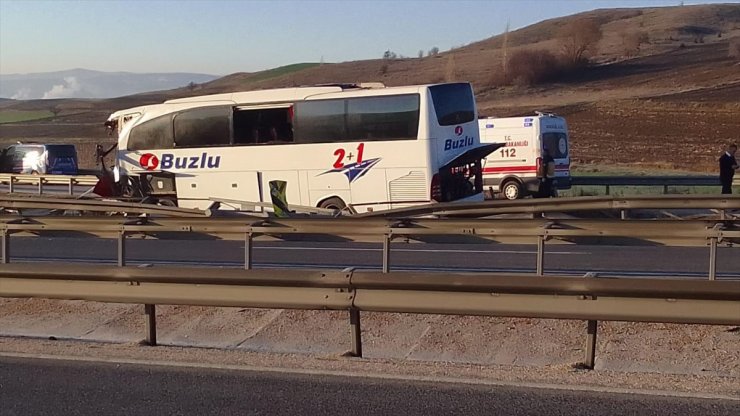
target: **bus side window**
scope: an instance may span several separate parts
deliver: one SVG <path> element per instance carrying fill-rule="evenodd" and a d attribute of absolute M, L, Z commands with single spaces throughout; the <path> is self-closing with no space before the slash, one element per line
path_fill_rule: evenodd
<path fill-rule="evenodd" d="M 176 147 L 196 147 L 219 146 L 229 145 L 231 141 L 230 111 L 230 107 L 225 107 L 215 106 L 186 110 L 179 113 L 174 117 L 174 138 Z"/>
<path fill-rule="evenodd" d="M 165 115 L 145 122 L 132 128 L 129 137 L 128 150 L 135 150 L 166 149 L 174 147 L 174 138 L 172 124 L 172 115 Z"/>
<path fill-rule="evenodd" d="M 288 108 L 269 108 L 267 109 L 243 110 L 235 110 L 233 118 L 234 144 L 239 145 L 272 144 L 293 142 L 292 127 L 289 122 Z"/>
<path fill-rule="evenodd" d="M 259 136 L 258 125 L 258 111 L 240 110 L 235 110 L 233 114 L 233 143 L 236 145 L 241 145 L 256 144 Z"/>

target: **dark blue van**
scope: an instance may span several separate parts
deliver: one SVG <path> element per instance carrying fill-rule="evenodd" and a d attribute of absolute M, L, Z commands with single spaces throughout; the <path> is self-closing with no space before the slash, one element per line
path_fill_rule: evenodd
<path fill-rule="evenodd" d="M 0 155 L 0 170 L 4 173 L 37 174 L 53 174 L 74 175 L 78 175 L 78 160 L 75 146 L 66 144 L 16 144 L 3 149 Z"/>

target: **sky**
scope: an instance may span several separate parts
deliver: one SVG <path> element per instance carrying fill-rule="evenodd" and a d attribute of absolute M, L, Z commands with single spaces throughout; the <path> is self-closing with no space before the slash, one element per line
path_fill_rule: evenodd
<path fill-rule="evenodd" d="M 513 30 L 547 19 L 600 8 L 678 6 L 681 0 L 424 0 L 373 0 L 294 1 L 284 0 L 182 0 L 178 1 L 116 0 L 0 0 L 0 74 L 32 73 L 81 68 L 106 71 L 147 72 L 185 72 L 224 75 L 236 72 L 252 72 L 300 62 L 337 62 L 380 58 L 386 49 L 411 58 L 436 46 L 443 51 L 503 33 L 508 20 Z M 715 3 L 716 1 L 683 1 L 685 5 Z"/>

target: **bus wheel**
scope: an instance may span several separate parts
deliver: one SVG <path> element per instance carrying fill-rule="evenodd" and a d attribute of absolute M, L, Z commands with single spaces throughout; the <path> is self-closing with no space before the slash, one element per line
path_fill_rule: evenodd
<path fill-rule="evenodd" d="M 133 198 L 134 194 L 134 190 L 133 186 L 129 184 L 126 184 L 121 186 L 121 190 L 120 192 L 122 197 L 127 198 Z"/>
<path fill-rule="evenodd" d="M 157 205 L 169 207 L 176 207 L 177 205 L 175 201 L 169 198 L 161 198 L 157 200 Z"/>
<path fill-rule="evenodd" d="M 504 197 L 508 200 L 514 200 L 518 199 L 522 197 L 522 188 L 518 181 L 511 180 L 504 183 L 501 189 Z"/>
<path fill-rule="evenodd" d="M 323 201 L 319 204 L 319 208 L 336 210 L 341 211 L 345 210 L 347 207 L 343 200 L 337 197 L 332 197 Z"/>

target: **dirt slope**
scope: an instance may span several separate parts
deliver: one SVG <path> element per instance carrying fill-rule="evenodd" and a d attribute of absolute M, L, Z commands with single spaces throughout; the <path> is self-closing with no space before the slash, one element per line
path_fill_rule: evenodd
<path fill-rule="evenodd" d="M 495 87 L 492 78 L 501 66 L 503 34 L 431 57 L 387 60 L 380 59 L 330 64 L 298 64 L 256 73 L 238 73 L 189 89 L 185 88 L 106 100 L 2 101 L 0 109 L 44 110 L 56 105 L 62 111 L 51 119 L 0 125 L 0 144 L 22 139 L 85 138 L 98 140 L 105 138 L 101 124 L 112 111 L 176 97 L 234 91 L 339 82 L 381 81 L 388 85 L 397 85 L 451 81 L 471 81 L 476 89 L 480 114 L 486 116 L 503 116 L 530 113 L 535 110 L 550 110 L 567 116 L 572 133 L 572 157 L 582 163 L 652 164 L 657 167 L 707 171 L 715 170 L 716 158 L 725 142 L 738 140 L 740 60 L 729 55 L 730 42 L 740 42 L 740 3 L 658 8 L 596 10 L 567 17 L 547 20 L 510 33 L 508 37 L 508 54 L 520 49 L 559 51 L 557 32 L 563 27 L 583 18 L 591 18 L 600 23 L 603 35 L 593 59 L 595 66 L 585 73 L 563 79 L 559 82 L 532 87 Z M 624 33 L 646 33 L 648 40 L 634 57 L 624 57 Z"/>

